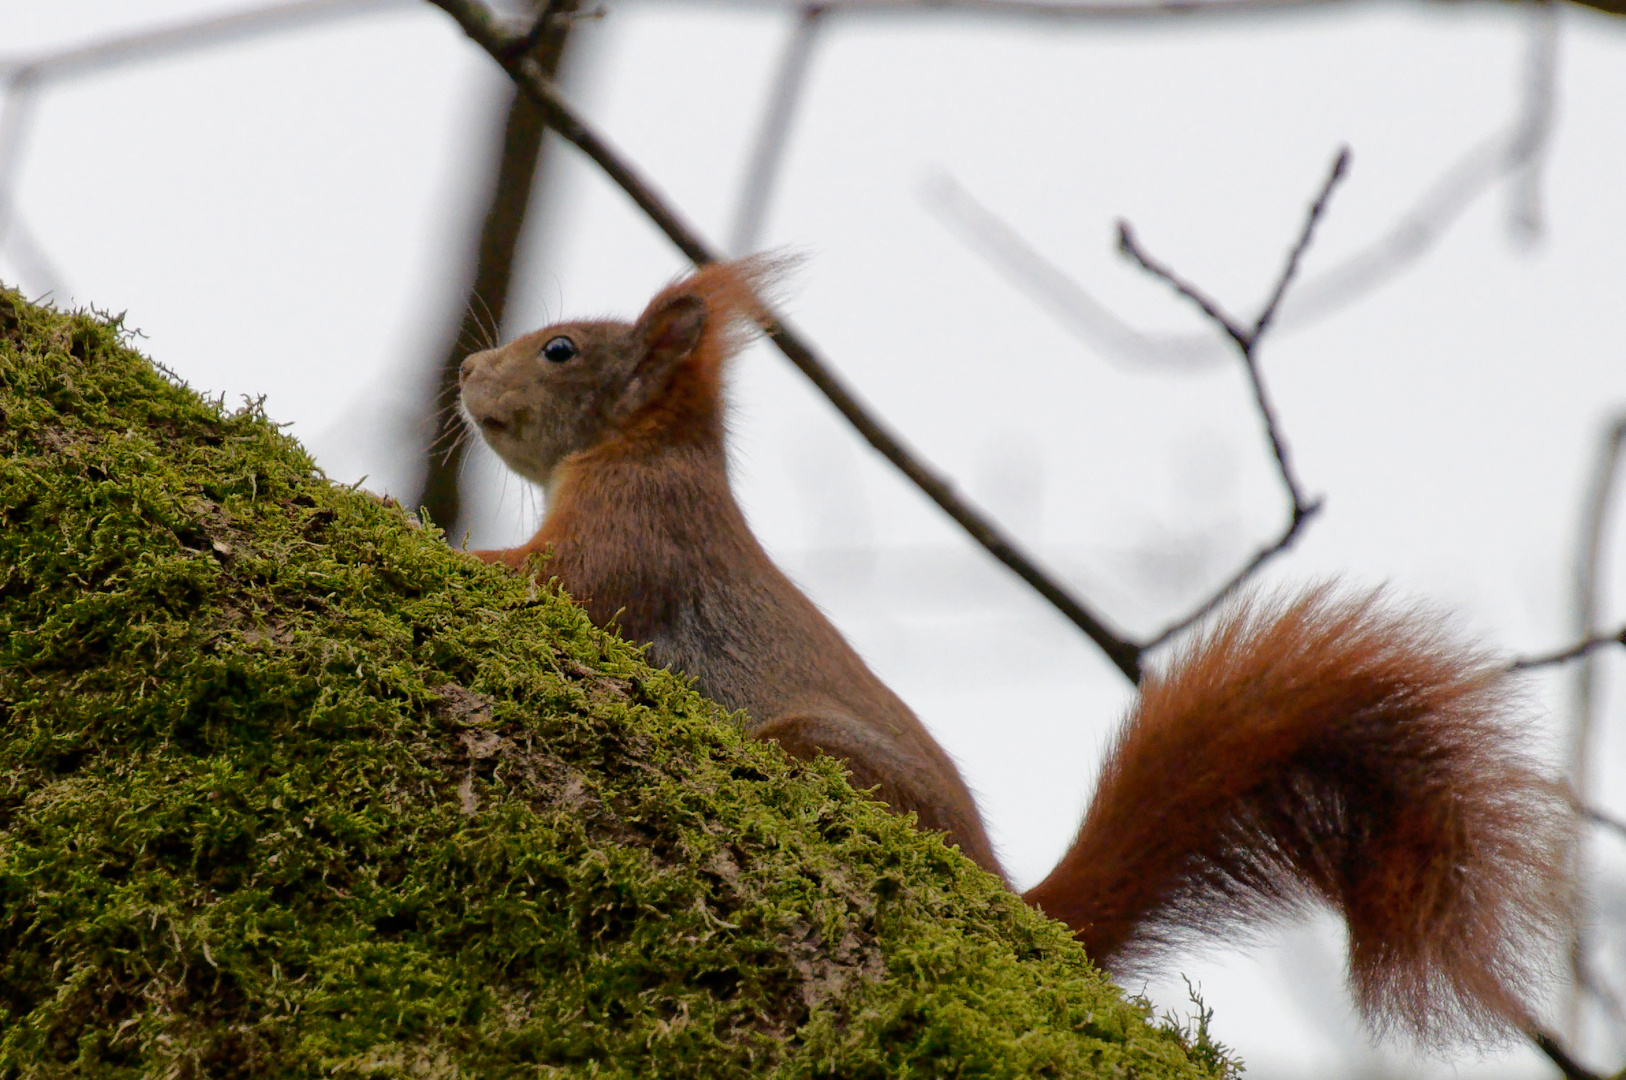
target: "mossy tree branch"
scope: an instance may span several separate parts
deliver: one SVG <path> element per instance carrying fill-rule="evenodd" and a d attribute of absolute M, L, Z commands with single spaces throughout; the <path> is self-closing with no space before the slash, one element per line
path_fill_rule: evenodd
<path fill-rule="evenodd" d="M 459 553 L 392 503 L 325 480 L 306 453 L 253 405 L 233 411 L 170 380 L 130 349 L 116 319 L 56 313 L 0 291 L 0 1075 L 251 1076 L 417 1075 L 780 1078 L 922 1075 L 1220 1077 L 1232 1068 L 1212 1044 L 1154 1024 L 1093 969 L 1069 934 L 950 848 L 853 791 L 834 762 L 794 763 L 587 618 L 569 599 Z"/>

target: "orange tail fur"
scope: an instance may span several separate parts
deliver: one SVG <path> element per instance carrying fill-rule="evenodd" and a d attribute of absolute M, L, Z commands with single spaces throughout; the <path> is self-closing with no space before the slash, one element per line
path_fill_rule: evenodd
<path fill-rule="evenodd" d="M 1382 611 L 1375 596 L 1343 598 L 1325 586 L 1289 602 L 1245 601 L 1180 653 L 1166 676 L 1146 678 L 1140 701 L 1115 742 L 1078 838 L 1058 866 L 1024 898 L 1073 927 L 1094 959 L 1117 971 L 1192 937 L 1270 921 L 1319 899 L 1343 914 L 1349 928 L 1350 978 L 1357 1005 L 1375 1028 L 1402 1027 L 1424 1042 L 1504 1033 L 1533 1023 L 1524 1004 L 1545 979 L 1541 957 L 1552 957 L 1572 914 L 1567 874 L 1573 819 L 1559 785 L 1541 777 L 1520 748 L 1507 677 L 1484 656 L 1450 643 L 1434 619 Z"/>

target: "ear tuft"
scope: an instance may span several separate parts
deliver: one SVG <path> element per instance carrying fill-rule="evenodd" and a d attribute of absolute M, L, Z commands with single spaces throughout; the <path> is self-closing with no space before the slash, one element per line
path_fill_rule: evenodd
<path fill-rule="evenodd" d="M 776 288 L 799 260 L 796 256 L 776 252 L 758 254 L 731 261 L 707 265 L 673 282 L 652 300 L 638 321 L 640 330 L 652 324 L 675 300 L 691 297 L 705 309 L 706 325 L 698 348 L 707 364 L 719 364 L 748 343 L 753 334 L 769 327 L 773 317 L 768 305 Z"/>
<path fill-rule="evenodd" d="M 687 399 L 720 401 L 722 367 L 725 361 L 748 342 L 752 334 L 771 326 L 773 317 L 763 298 L 795 260 L 783 255 L 757 255 L 733 261 L 708 265 L 673 282 L 653 298 L 632 329 L 638 359 L 615 411 L 617 420 L 624 420 L 669 393 L 677 372 Z"/>

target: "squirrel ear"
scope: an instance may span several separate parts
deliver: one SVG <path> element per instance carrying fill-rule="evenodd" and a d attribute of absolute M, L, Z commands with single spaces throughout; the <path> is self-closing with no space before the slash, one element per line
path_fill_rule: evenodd
<path fill-rule="evenodd" d="M 643 353 L 638 364 L 640 368 L 652 365 L 668 366 L 688 355 L 699 343 L 706 321 L 706 305 L 700 297 L 685 293 L 676 296 L 643 315 L 634 330 Z"/>
<path fill-rule="evenodd" d="M 638 358 L 616 408 L 617 418 L 624 418 L 654 400 L 665 388 L 674 367 L 692 353 L 701 341 L 707 321 L 707 309 L 704 300 L 691 294 L 680 294 L 646 312 L 634 327 L 633 338 Z"/>

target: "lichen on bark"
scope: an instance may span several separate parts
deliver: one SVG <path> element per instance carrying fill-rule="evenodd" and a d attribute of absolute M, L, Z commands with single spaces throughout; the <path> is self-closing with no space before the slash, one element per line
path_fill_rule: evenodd
<path fill-rule="evenodd" d="M 236 410 L 192 391 L 134 352 L 118 318 L 53 311 L 0 291 L 0 1077 L 926 1077 L 1219 1076 L 1232 1068 L 1205 1038 L 1187 1039 L 1102 979 L 1067 935 L 957 853 L 854 792 L 833 762 L 796 763 L 742 736 L 736 719 L 589 622 L 567 598 L 476 562 L 387 502 L 326 480 L 305 452 L 252 404 Z"/>

